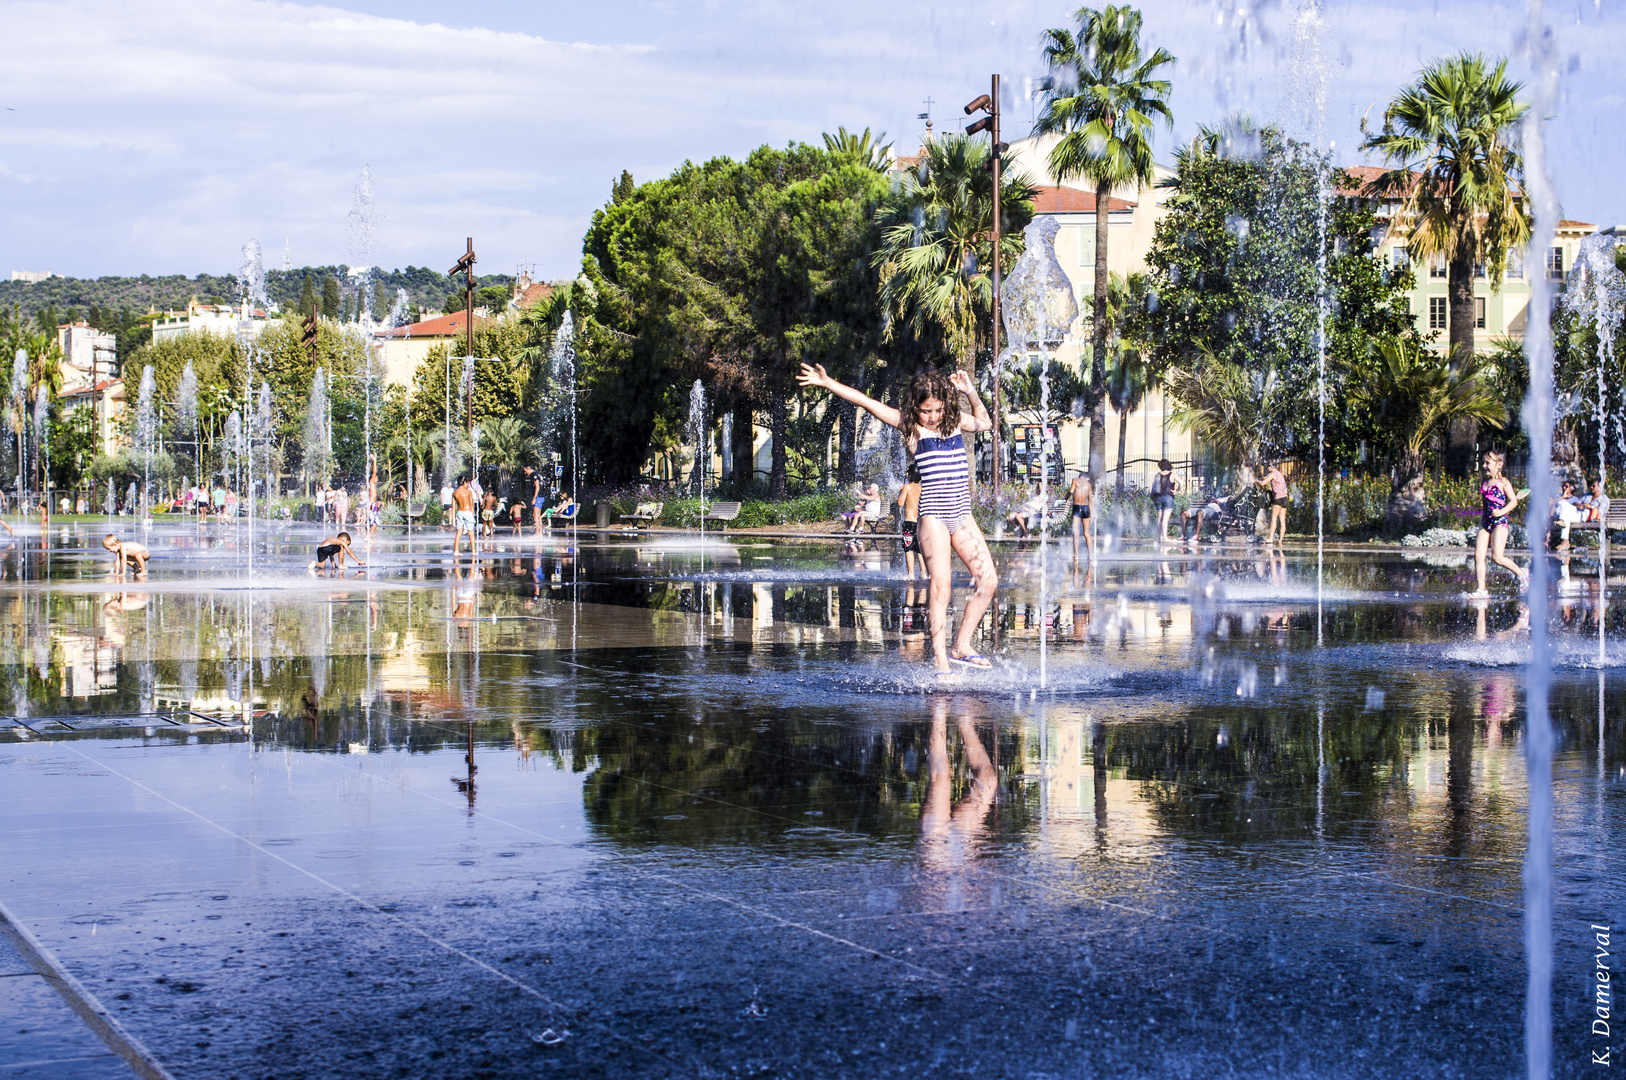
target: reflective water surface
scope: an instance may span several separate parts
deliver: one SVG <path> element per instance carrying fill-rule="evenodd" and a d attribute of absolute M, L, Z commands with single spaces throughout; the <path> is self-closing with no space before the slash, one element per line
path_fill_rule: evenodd
<path fill-rule="evenodd" d="M 1041 596 L 1036 546 L 1001 548 L 1002 591 L 982 630 L 997 666 L 939 684 L 926 662 L 923 588 L 905 581 L 889 545 L 638 534 L 510 539 L 454 564 L 444 534 L 374 540 L 366 575 L 306 573 L 315 534 L 237 534 L 154 530 L 149 576 L 115 584 L 89 530 L 25 534 L 3 551 L 0 632 L 12 717 L 0 725 L 0 900 L 179 1077 L 462 1076 L 1513 1076 L 1522 1070 L 1523 671 L 1529 610 L 1512 594 L 1477 607 L 1462 599 L 1473 573 L 1460 552 L 1331 552 L 1318 582 L 1314 552 L 1268 557 L 1247 546 L 1112 551 L 1088 574 L 1052 551 Z M 1622 925 L 1621 614 L 1599 604 L 1597 563 L 1576 557 L 1548 601 L 1557 633 L 1556 1074 L 1589 1072 L 1594 925 Z"/>

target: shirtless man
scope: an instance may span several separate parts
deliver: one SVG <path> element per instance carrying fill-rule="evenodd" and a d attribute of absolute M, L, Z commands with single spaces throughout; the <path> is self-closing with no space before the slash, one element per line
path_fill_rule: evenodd
<path fill-rule="evenodd" d="M 150 556 L 144 545 L 134 541 L 120 541 L 115 534 L 106 534 L 102 542 L 103 547 L 115 556 L 114 577 L 119 580 L 125 576 L 127 569 L 132 569 L 138 575 L 144 575 L 146 571 L 146 564 Z"/>
<path fill-rule="evenodd" d="M 454 508 L 455 526 L 453 554 L 457 554 L 460 548 L 461 538 L 465 531 L 469 534 L 471 555 L 477 552 L 477 539 L 475 507 L 475 496 L 467 478 L 463 477 L 452 494 Z"/>
<path fill-rule="evenodd" d="M 1073 564 L 1078 565 L 1081 539 L 1086 550 L 1093 559 L 1093 546 L 1090 527 L 1091 507 L 1093 499 L 1093 485 L 1088 473 L 1079 472 L 1069 487 L 1069 501 L 1071 505 Z"/>
<path fill-rule="evenodd" d="M 341 531 L 337 536 L 325 539 L 316 551 L 317 560 L 309 565 L 313 572 L 326 563 L 330 569 L 335 568 L 342 570 L 346 556 L 355 561 L 358 566 L 363 568 L 367 565 L 351 550 L 351 538 L 349 533 Z"/>

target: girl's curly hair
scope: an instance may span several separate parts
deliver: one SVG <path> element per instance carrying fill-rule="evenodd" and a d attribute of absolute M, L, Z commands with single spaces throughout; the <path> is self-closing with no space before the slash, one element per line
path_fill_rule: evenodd
<path fill-rule="evenodd" d="M 926 369 L 916 373 L 906 387 L 900 411 L 900 428 L 905 437 L 912 437 L 915 427 L 919 425 L 919 409 L 926 400 L 935 398 L 943 402 L 944 408 L 937 434 L 947 437 L 960 430 L 961 422 L 960 395 L 943 372 L 935 369 Z"/>

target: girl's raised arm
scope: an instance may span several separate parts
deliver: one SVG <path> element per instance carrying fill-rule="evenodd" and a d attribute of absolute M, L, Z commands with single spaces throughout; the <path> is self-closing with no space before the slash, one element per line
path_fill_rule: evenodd
<path fill-rule="evenodd" d="M 962 410 L 961 419 L 961 431 L 981 432 L 990 430 L 993 425 L 992 420 L 969 377 L 962 371 L 957 370 L 949 374 L 949 382 L 956 390 L 967 398 L 971 406 L 970 412 Z"/>
<path fill-rule="evenodd" d="M 897 409 L 876 400 L 864 393 L 829 376 L 822 365 L 812 365 L 802 364 L 797 379 L 799 385 L 824 389 L 836 396 L 865 409 L 883 423 L 895 428 L 900 427 L 901 415 Z"/>

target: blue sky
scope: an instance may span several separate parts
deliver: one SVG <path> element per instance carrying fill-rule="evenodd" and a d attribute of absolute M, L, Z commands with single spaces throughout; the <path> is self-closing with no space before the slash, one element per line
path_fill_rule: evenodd
<path fill-rule="evenodd" d="M 977 5 L 845 0 L 719 3 L 364 0 L 338 5 L 219 0 L 211 3 L 0 0 L 9 53 L 0 82 L 0 270 L 43 269 L 78 276 L 235 270 L 244 240 L 259 238 L 269 266 L 281 266 L 285 241 L 295 266 L 350 260 L 346 218 L 358 174 L 370 166 L 381 216 L 372 262 L 450 267 L 471 233 L 488 273 L 530 264 L 545 278 L 575 273 L 583 228 L 623 167 L 644 181 L 691 160 L 869 126 L 913 149 L 928 96 L 940 131 L 959 126 L 962 106 L 999 70 L 1008 84 L 1006 132 L 1023 133 L 1032 109 L 1023 92 L 1041 73 L 1037 40 L 1043 28 L 1069 21 L 1068 4 L 1022 0 Z M 1303 5 L 1242 0 L 1157 0 L 1143 4 L 1146 39 L 1175 52 L 1175 131 L 1158 133 L 1161 160 L 1196 126 L 1239 109 L 1304 127 L 1317 71 L 1326 73 L 1326 134 L 1342 163 L 1357 163 L 1358 123 L 1429 59 L 1461 49 L 1514 54 L 1527 19 L 1521 3 L 1331 3 L 1307 14 Z M 1626 23 L 1618 6 L 1587 1 L 1548 9 L 1566 69 L 1552 125 L 1553 170 L 1566 215 L 1603 224 L 1623 215 L 1619 193 Z"/>

